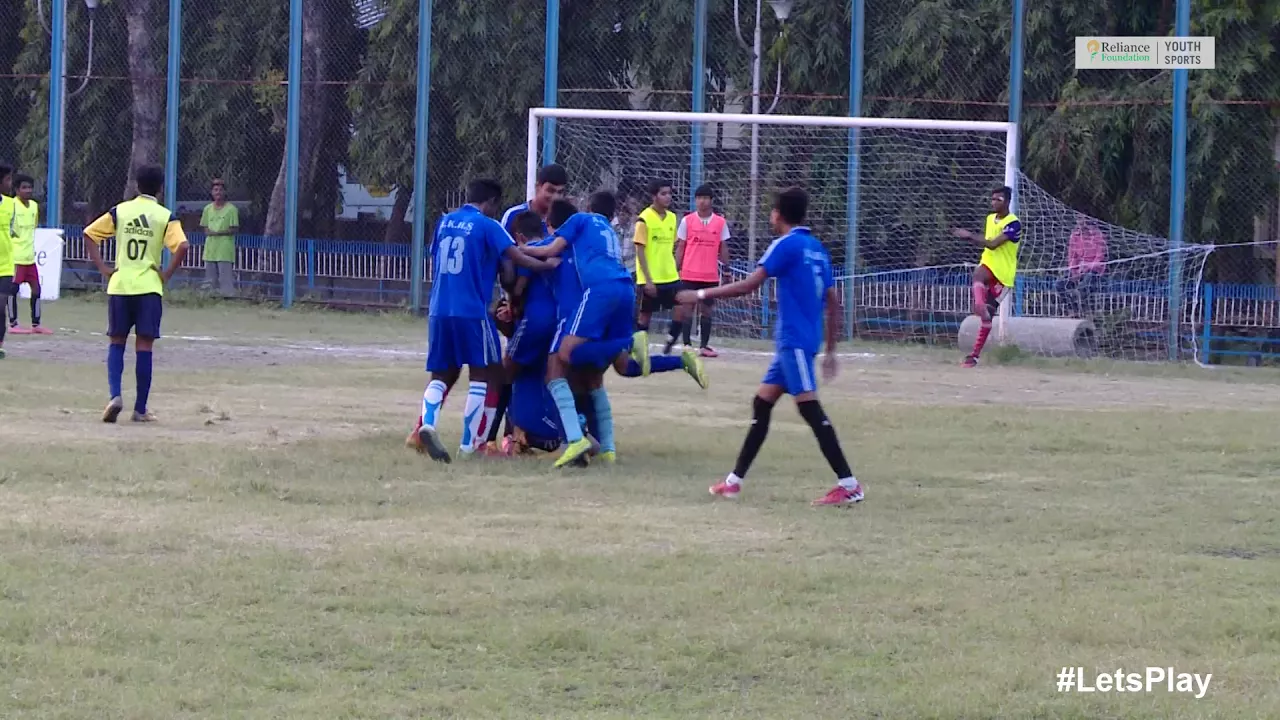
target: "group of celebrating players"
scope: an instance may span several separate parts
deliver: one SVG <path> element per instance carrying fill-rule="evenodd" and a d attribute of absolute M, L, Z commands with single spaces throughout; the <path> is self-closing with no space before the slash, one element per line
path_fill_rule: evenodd
<path fill-rule="evenodd" d="M 833 428 L 817 398 L 814 360 L 825 335 L 824 375 L 835 377 L 839 313 L 828 253 L 805 225 L 809 196 L 798 187 L 779 192 L 770 220 L 778 236 L 746 279 L 724 285 L 707 280 L 691 287 L 656 286 L 649 237 L 637 234 L 637 277 L 623 265 L 621 244 L 612 226 L 617 200 L 608 190 L 591 194 L 584 212 L 562 197 L 567 180 L 564 169 L 550 164 L 539 171 L 535 197 L 506 211 L 503 224 L 493 219 L 503 191 L 495 180 L 475 180 L 468 185 L 465 206 L 442 217 L 434 235 L 426 386 L 416 427 L 405 444 L 441 462 L 453 461 L 437 430 L 441 408 L 465 365 L 469 376 L 459 455 L 560 452 L 554 467 L 616 461 L 612 407 L 603 381 L 609 366 L 625 378 L 683 369 L 704 389 L 708 381 L 700 355 L 687 347 L 678 358 L 668 355 L 679 334 L 683 308 L 755 292 L 768 278 L 775 278 L 778 299 L 777 352 L 754 399 L 751 426 L 732 473 L 709 489 L 712 495 L 738 498 L 743 480 L 767 434 L 772 408 L 784 394 L 791 394 L 835 474 L 837 484 L 814 504 L 843 505 L 863 501 L 863 490 L 850 469 Z M 664 355 L 649 355 L 648 320 L 665 299 L 676 308 Z M 490 300 L 500 279 L 505 297 L 491 313 Z M 506 410 L 508 431 L 498 443 L 498 426 Z M 643 287 L 639 319 L 636 306 L 636 282 Z M 656 181 L 654 196 L 669 192 L 669 186 Z M 665 206 L 642 211 L 666 218 Z M 509 337 L 504 351 L 498 335 Z"/>

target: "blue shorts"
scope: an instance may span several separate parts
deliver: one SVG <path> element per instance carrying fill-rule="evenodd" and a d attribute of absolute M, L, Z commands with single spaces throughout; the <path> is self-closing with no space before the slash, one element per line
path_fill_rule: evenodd
<path fill-rule="evenodd" d="M 520 321 L 506 347 L 506 356 L 522 368 L 545 363 L 556 338 L 558 326 L 554 318 L 544 318 L 525 315 Z"/>
<path fill-rule="evenodd" d="M 501 363 L 501 345 L 496 327 L 489 318 L 433 317 L 429 317 L 429 341 L 426 368 L 427 372 L 444 372 L 464 367 L 486 367 Z"/>
<path fill-rule="evenodd" d="M 794 396 L 816 391 L 815 354 L 798 348 L 778 349 L 762 381 L 763 384 L 781 386 L 787 394 Z"/>
<path fill-rule="evenodd" d="M 592 340 L 609 340 L 632 336 L 635 325 L 635 293 L 630 281 L 623 279 L 585 289 L 574 314 L 568 318 L 569 322 L 563 330 L 566 334 Z"/>
<path fill-rule="evenodd" d="M 532 436 L 549 439 L 563 439 L 563 431 L 560 425 L 558 410 L 554 400 L 547 389 L 541 377 L 530 373 L 524 373 L 513 382 L 511 399 L 508 411 L 512 424 Z"/>
<path fill-rule="evenodd" d="M 127 337 L 132 329 L 138 337 L 159 338 L 162 313 L 162 297 L 157 293 L 139 295 L 108 295 L 108 337 Z"/>

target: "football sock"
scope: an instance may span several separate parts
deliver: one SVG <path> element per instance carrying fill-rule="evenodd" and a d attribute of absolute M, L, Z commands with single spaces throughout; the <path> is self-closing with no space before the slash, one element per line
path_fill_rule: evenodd
<path fill-rule="evenodd" d="M 604 388 L 598 388 L 591 391 L 591 400 L 595 412 L 598 431 L 597 440 L 599 441 L 602 452 L 615 452 L 613 422 L 610 400 Z"/>
<path fill-rule="evenodd" d="M 975 280 L 972 284 L 972 290 L 975 308 L 980 319 L 989 322 L 991 319 L 989 311 L 987 309 L 987 289 L 984 283 Z"/>
<path fill-rule="evenodd" d="M 492 442 L 497 441 L 499 434 L 499 428 L 510 402 L 512 393 L 512 386 L 509 384 L 503 384 L 498 392 L 498 396 L 494 410 L 494 415 L 489 419 L 487 441 Z M 509 435 L 510 425 L 510 420 L 507 416 L 507 430 Z M 486 406 L 486 413 L 488 409 Z"/>
<path fill-rule="evenodd" d="M 678 320 L 672 319 L 669 326 L 669 332 L 668 347 L 673 346 L 682 335 L 684 323 Z"/>
<path fill-rule="evenodd" d="M 971 355 L 975 359 L 979 357 L 987 341 L 992 329 L 992 321 L 984 319 L 977 333 L 973 349 Z"/>
<path fill-rule="evenodd" d="M 41 299 L 34 294 L 30 301 L 32 321 L 33 326 L 39 326 L 41 323 Z"/>
<path fill-rule="evenodd" d="M 818 441 L 820 449 L 838 478 L 842 480 L 852 479 L 853 474 L 843 452 L 833 427 L 820 404 L 816 399 L 796 404 L 801 415 L 809 425 Z"/>
<path fill-rule="evenodd" d="M 691 319 L 690 321 L 682 323 L 683 344 L 687 346 L 691 344 L 691 335 L 693 323 Z"/>
<path fill-rule="evenodd" d="M 432 429 L 435 429 L 439 412 L 444 402 L 447 385 L 442 380 L 432 380 L 426 387 L 423 396 L 421 418 L 422 426 Z"/>
<path fill-rule="evenodd" d="M 700 345 L 703 349 L 708 347 L 712 328 L 712 317 L 709 312 L 701 315 L 700 338 Z"/>
<path fill-rule="evenodd" d="M 555 401 L 567 442 L 573 443 L 582 439 L 583 433 L 574 402 L 573 394 L 566 379 L 558 377 L 547 384 L 548 389 Z"/>
<path fill-rule="evenodd" d="M 562 442 L 558 439 L 546 438 L 538 436 L 525 435 L 525 444 L 530 448 L 549 453 L 553 452 L 559 448 Z"/>
<path fill-rule="evenodd" d="M 18 294 L 15 292 L 7 297 L 6 302 L 6 306 L 10 327 L 15 327 L 19 324 L 18 309 Z"/>
<path fill-rule="evenodd" d="M 738 456 L 732 475 L 740 480 L 745 478 L 749 469 L 767 436 L 773 404 L 756 395 L 753 400 L 753 415 L 751 425 Z"/>
<path fill-rule="evenodd" d="M 739 477 L 736 473 L 730 473 L 727 477 L 725 483 L 732 485 L 741 485 L 743 478 Z"/>
<path fill-rule="evenodd" d="M 120 397 L 122 393 L 121 387 L 124 364 L 125 345 L 111 343 L 109 347 L 107 362 L 107 368 L 110 398 Z"/>
<path fill-rule="evenodd" d="M 153 360 L 153 351 L 136 351 L 135 375 L 136 379 L 136 396 L 134 412 L 140 414 L 146 414 L 152 378 Z"/>
<path fill-rule="evenodd" d="M 584 434 L 589 434 L 598 439 L 599 429 L 593 402 L 590 393 L 575 393 L 574 398 L 575 408 L 578 414 L 580 427 Z"/>
<path fill-rule="evenodd" d="M 482 432 L 485 415 L 485 401 L 487 393 L 487 383 L 472 381 L 469 385 L 468 395 L 464 406 L 463 421 L 463 431 L 460 448 L 464 453 L 473 451 L 479 438 L 483 437 Z"/>
<path fill-rule="evenodd" d="M 657 373 L 675 371 L 683 369 L 683 359 L 679 356 L 672 356 L 660 355 L 660 356 L 651 356 L 650 361 L 651 366 L 650 373 Z"/>
<path fill-rule="evenodd" d="M 482 424 L 476 437 L 477 446 L 489 440 L 491 436 L 497 435 L 495 429 L 498 424 L 495 420 L 504 384 L 488 383 L 484 404 Z"/>

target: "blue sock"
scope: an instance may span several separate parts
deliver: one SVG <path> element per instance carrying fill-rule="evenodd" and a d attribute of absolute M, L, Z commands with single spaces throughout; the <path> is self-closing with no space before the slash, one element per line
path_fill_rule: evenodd
<path fill-rule="evenodd" d="M 612 452 L 616 451 L 614 443 L 614 434 L 612 414 L 610 401 L 604 388 L 597 388 L 591 392 L 591 398 L 596 416 L 596 422 L 599 434 L 597 438 L 600 444 L 602 452 Z"/>
<path fill-rule="evenodd" d="M 624 377 L 640 377 L 642 374 L 642 370 L 640 364 L 633 358 L 628 360 L 626 371 L 620 374 Z M 653 361 L 657 357 L 651 357 L 651 365 Z"/>
<path fill-rule="evenodd" d="M 675 355 L 654 355 L 650 357 L 651 373 L 656 373 L 674 371 L 683 369 L 683 361 L 681 356 Z"/>
<path fill-rule="evenodd" d="M 118 397 L 122 394 L 121 387 L 124 364 L 125 345 L 110 344 L 107 359 L 107 369 L 110 398 Z"/>
<path fill-rule="evenodd" d="M 549 382 L 547 386 L 556 404 L 567 441 L 571 444 L 584 438 L 576 409 L 572 392 L 566 379 L 558 378 Z"/>
<path fill-rule="evenodd" d="M 135 413 L 142 414 L 146 413 L 152 377 L 153 355 L 152 351 L 136 351 L 136 380 L 137 386 L 136 391 L 137 395 L 134 408 Z"/>

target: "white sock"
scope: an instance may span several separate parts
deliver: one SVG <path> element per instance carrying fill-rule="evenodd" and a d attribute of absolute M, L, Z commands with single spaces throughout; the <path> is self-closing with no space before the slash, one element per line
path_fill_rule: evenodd
<path fill-rule="evenodd" d="M 427 386 L 423 395 L 421 419 L 423 427 L 435 429 L 439 412 L 444 402 L 447 386 L 442 380 L 432 380 Z"/>
<path fill-rule="evenodd" d="M 487 390 L 487 383 L 471 381 L 469 385 L 468 395 L 464 409 L 463 423 L 464 421 L 463 433 L 460 448 L 463 453 L 474 452 L 478 440 L 482 437 L 481 432 L 485 419 L 484 407 Z"/>
<path fill-rule="evenodd" d="M 727 477 L 725 482 L 730 485 L 733 485 L 737 486 L 741 484 L 743 479 L 739 477 L 735 474 L 731 472 Z"/>
<path fill-rule="evenodd" d="M 855 490 L 859 486 L 856 478 L 852 477 L 843 478 L 838 481 L 838 485 L 841 487 L 851 491 Z"/>

